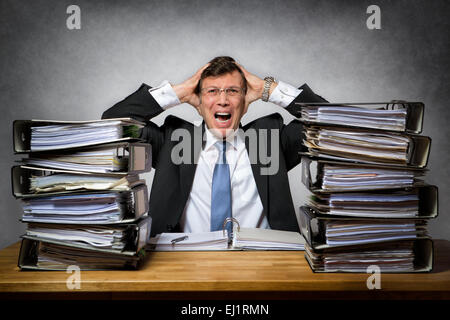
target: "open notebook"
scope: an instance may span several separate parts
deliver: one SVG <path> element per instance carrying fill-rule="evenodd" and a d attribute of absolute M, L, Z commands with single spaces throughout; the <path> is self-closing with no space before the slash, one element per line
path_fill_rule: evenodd
<path fill-rule="evenodd" d="M 216 250 L 304 250 L 304 240 L 300 233 L 296 232 L 277 230 L 254 228 L 235 228 L 230 240 L 226 230 L 200 233 L 163 233 L 151 238 L 147 249 L 154 251 L 193 251 Z"/>

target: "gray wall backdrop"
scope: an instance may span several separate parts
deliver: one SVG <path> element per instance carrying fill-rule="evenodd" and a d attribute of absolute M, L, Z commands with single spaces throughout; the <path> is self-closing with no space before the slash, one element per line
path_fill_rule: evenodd
<path fill-rule="evenodd" d="M 143 82 L 156 86 L 165 78 L 174 83 L 181 82 L 213 57 L 220 55 L 231 55 L 251 72 L 261 76 L 271 75 L 297 86 L 306 82 L 317 92 L 333 102 L 365 102 L 398 99 L 425 102 L 426 110 L 423 134 L 433 138 L 427 181 L 440 187 L 440 216 L 429 224 L 433 238 L 450 239 L 449 192 L 450 111 L 449 76 L 449 1 L 262 1 L 137 1 L 1 1 L 0 18 L 1 64 L 0 70 L 1 148 L 0 171 L 3 175 L 0 191 L 0 249 L 18 240 L 25 227 L 18 220 L 21 214 L 21 205 L 10 195 L 10 168 L 18 157 L 13 155 L 11 132 L 13 119 L 45 119 L 78 120 L 99 118 L 104 110 L 136 89 Z M 295 206 L 304 203 L 306 191 L 300 182 L 300 166 L 289 172 Z M 290 122 L 290 115 L 278 107 L 259 102 L 252 105 L 243 123 L 276 109 Z M 66 26 L 66 9 L 72 3 L 81 7 L 81 30 L 68 30 Z M 376 3 L 381 9 L 381 30 L 370 30 L 366 27 L 367 7 Z M 190 106 L 182 105 L 169 111 L 192 121 L 199 118 Z M 152 177 L 150 173 L 147 177 L 150 186 Z M 161 122 L 166 113 L 157 118 Z"/>

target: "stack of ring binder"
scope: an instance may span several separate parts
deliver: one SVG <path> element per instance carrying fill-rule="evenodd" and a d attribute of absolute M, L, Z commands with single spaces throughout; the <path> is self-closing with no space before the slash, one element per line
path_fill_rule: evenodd
<path fill-rule="evenodd" d="M 148 191 L 144 179 L 140 179 L 139 174 L 151 171 L 151 146 L 138 140 L 138 132 L 145 124 L 128 118 L 103 120 L 83 121 L 18 120 L 13 123 L 14 153 L 23 156 L 19 165 L 13 166 L 11 171 L 12 193 L 23 205 L 23 214 L 20 220 L 28 226 L 22 238 L 18 264 L 22 270 L 65 270 L 74 264 L 82 270 L 137 269 L 142 264 L 151 229 L 151 218 L 148 214 Z"/>
<path fill-rule="evenodd" d="M 424 183 L 431 142 L 429 137 L 420 135 L 423 126 L 424 104 L 419 102 L 394 101 L 387 103 L 348 103 L 342 104 L 322 103 L 300 104 L 299 118 L 304 124 L 303 143 L 307 151 L 302 152 L 302 182 L 311 192 L 307 205 L 300 207 L 300 230 L 306 241 L 305 256 L 313 272 L 365 272 L 369 266 L 377 265 L 383 273 L 430 272 L 433 267 L 433 242 L 427 232 L 427 221 L 438 216 L 438 188 Z"/>

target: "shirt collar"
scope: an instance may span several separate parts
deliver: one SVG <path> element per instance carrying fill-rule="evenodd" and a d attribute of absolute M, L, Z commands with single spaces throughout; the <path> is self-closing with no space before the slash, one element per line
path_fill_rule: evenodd
<path fill-rule="evenodd" d="M 216 142 L 223 141 L 223 140 L 217 137 L 207 128 L 206 123 L 204 123 L 205 135 L 205 137 L 206 141 L 204 146 L 204 150 L 209 150 L 209 148 L 213 147 Z M 235 130 L 234 133 L 233 133 L 228 136 L 227 136 L 226 140 L 236 151 L 238 147 L 238 145 L 242 140 L 241 134 L 241 130 Z"/>

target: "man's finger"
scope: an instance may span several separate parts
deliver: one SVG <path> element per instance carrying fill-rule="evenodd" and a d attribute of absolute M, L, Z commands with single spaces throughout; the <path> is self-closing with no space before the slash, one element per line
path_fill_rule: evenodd
<path fill-rule="evenodd" d="M 198 70 L 196 74 L 201 75 L 201 74 L 210 64 L 211 63 L 207 63 L 207 64 L 203 66 Z"/>
<path fill-rule="evenodd" d="M 243 72 L 246 77 L 248 77 L 246 76 L 250 74 L 249 73 L 243 66 L 236 62 L 235 63 Z"/>

